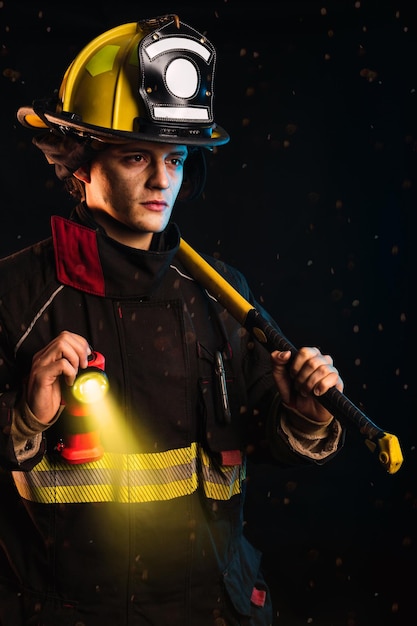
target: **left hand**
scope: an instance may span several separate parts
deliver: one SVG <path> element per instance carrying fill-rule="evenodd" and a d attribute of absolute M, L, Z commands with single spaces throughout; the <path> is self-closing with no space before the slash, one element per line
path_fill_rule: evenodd
<path fill-rule="evenodd" d="M 342 392 L 344 386 L 337 369 L 333 366 L 333 359 L 328 355 L 323 355 L 316 347 L 302 347 L 290 362 L 291 352 L 274 351 L 271 356 L 274 378 L 283 402 L 293 407 L 306 417 L 319 422 L 326 422 L 330 419 L 331 415 L 315 398 L 326 392 L 329 388 L 336 386 L 338 390 Z"/>

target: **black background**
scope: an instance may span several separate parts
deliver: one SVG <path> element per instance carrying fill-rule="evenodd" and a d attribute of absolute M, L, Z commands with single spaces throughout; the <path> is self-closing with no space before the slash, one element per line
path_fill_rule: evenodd
<path fill-rule="evenodd" d="M 51 213 L 67 215 L 72 204 L 41 153 L 31 145 L 31 133 L 16 124 L 16 108 L 52 93 L 75 54 L 96 35 L 122 23 L 172 12 L 205 34 L 217 47 L 216 121 L 227 129 L 233 139 L 210 156 L 206 192 L 193 206 L 179 206 L 174 216 L 189 244 L 237 266 L 246 275 L 255 294 L 295 345 L 316 345 L 332 355 L 344 379 L 346 395 L 382 429 L 398 437 L 404 457 L 403 467 L 394 475 L 386 472 L 355 426 L 350 425 L 343 453 L 327 467 L 280 471 L 267 464 L 249 470 L 246 533 L 264 553 L 264 564 L 274 598 L 274 626 L 411 626 L 415 621 L 414 595 L 417 589 L 416 552 L 416 387 L 412 362 L 415 358 L 414 249 L 416 186 L 417 19 L 413 15 L 413 2 L 365 0 L 246 2 L 145 3 L 131 2 L 69 2 L 6 0 L 0 2 L 1 257 L 48 236 Z"/>

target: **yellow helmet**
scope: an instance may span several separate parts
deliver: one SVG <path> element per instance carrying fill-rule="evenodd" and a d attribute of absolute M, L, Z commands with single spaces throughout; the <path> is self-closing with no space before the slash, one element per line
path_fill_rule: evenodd
<path fill-rule="evenodd" d="M 122 25 L 105 32 L 93 40 L 78 54 L 65 73 L 56 99 L 38 100 L 30 107 L 21 107 L 16 114 L 20 123 L 33 129 L 54 129 L 63 134 L 95 139 L 106 142 L 141 140 L 209 147 L 229 142 L 229 134 L 213 121 L 213 85 L 216 54 L 214 47 L 203 35 L 181 21 L 175 14 L 160 17 Z"/>

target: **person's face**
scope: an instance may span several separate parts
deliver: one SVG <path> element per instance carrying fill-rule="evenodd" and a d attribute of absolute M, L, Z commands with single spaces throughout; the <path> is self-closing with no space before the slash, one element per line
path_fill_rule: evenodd
<path fill-rule="evenodd" d="M 162 231 L 166 226 L 170 218 L 174 204 L 182 184 L 184 164 L 188 153 L 186 146 L 138 141 L 129 143 L 112 145 L 97 153 L 92 162 L 76 171 L 74 175 L 85 183 L 86 202 L 98 223 L 102 225 L 108 234 L 121 242 L 134 247 L 148 248 L 153 234 Z"/>

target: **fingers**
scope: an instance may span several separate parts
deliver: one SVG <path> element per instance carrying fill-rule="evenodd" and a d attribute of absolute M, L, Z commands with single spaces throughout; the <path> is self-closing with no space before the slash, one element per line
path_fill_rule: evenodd
<path fill-rule="evenodd" d="M 73 384 L 76 374 L 80 368 L 86 368 L 88 365 L 88 357 L 91 353 L 91 349 L 87 341 L 82 336 L 66 331 L 62 331 L 56 338 L 40 351 L 34 355 L 32 369 L 32 373 L 43 374 L 49 378 L 53 378 L 62 375 L 65 377 L 67 384 Z"/>
<path fill-rule="evenodd" d="M 33 358 L 32 366 L 27 385 L 26 398 L 29 406 L 36 417 L 43 423 L 48 423 L 56 414 L 61 403 L 61 382 L 62 376 L 68 385 L 72 385 L 79 369 L 88 367 L 88 355 L 91 354 L 91 349 L 87 341 L 79 335 L 64 331 L 44 348 L 36 353 Z"/>
<path fill-rule="evenodd" d="M 293 355 L 289 352 L 272 352 L 273 375 L 283 402 L 288 406 L 292 407 L 304 416 L 319 422 L 327 422 L 332 416 L 319 401 L 319 397 L 335 385 L 342 393 L 343 383 L 336 368 L 334 367 L 332 358 L 328 355 L 324 355 L 315 347 L 304 347 Z"/>
<path fill-rule="evenodd" d="M 275 379 L 290 375 L 293 388 L 296 392 L 305 397 L 311 394 L 318 396 L 323 395 L 329 388 L 336 386 L 341 392 L 343 389 L 343 384 L 338 371 L 334 366 L 331 356 L 323 354 L 315 347 L 302 347 L 293 357 L 289 351 L 272 353 Z"/>
<path fill-rule="evenodd" d="M 309 347 L 304 347 L 299 350 L 291 363 L 290 370 L 290 374 L 293 379 L 297 389 L 303 396 L 312 393 L 317 396 L 324 394 L 331 387 L 336 386 L 341 392 L 343 389 L 343 384 L 338 371 L 333 364 L 333 360 L 330 355 L 322 354 L 317 348 Z"/>

